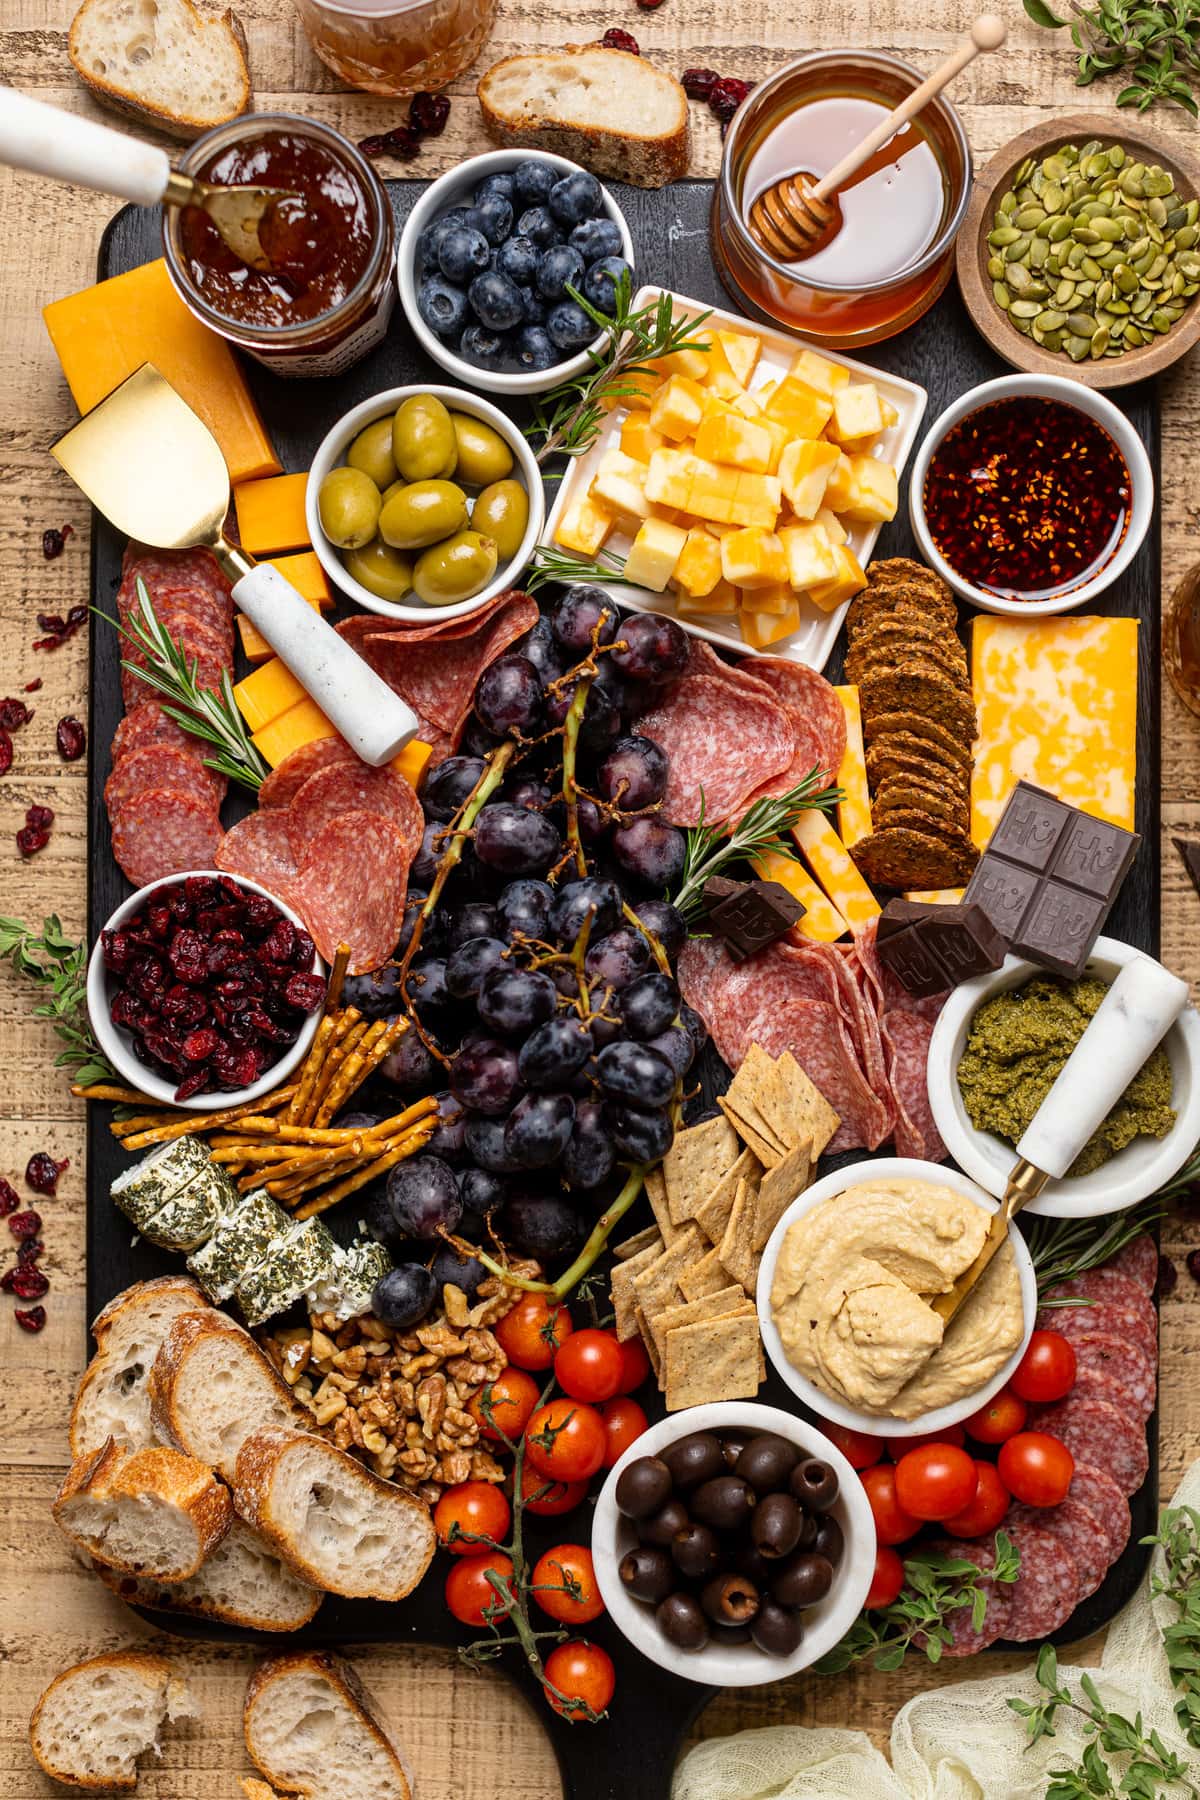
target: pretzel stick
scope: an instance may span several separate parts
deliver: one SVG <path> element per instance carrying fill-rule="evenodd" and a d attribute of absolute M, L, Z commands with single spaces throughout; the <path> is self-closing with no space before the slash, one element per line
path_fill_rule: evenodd
<path fill-rule="evenodd" d="M 350 956 L 350 945 L 339 944 L 327 981 L 326 998 L 323 1011 L 327 1013 L 337 1011 L 341 1004 L 344 982 Z"/>
<path fill-rule="evenodd" d="M 261 1099 L 244 1105 L 207 1114 L 185 1114 L 160 1127 L 142 1132 L 122 1140 L 124 1149 L 136 1149 L 171 1141 L 181 1136 L 202 1133 L 220 1128 L 243 1117 L 259 1113 L 264 1103 Z M 276 1104 L 291 1098 L 295 1089 L 290 1085 L 277 1091 Z"/>
<path fill-rule="evenodd" d="M 373 1046 L 370 1057 L 355 1073 L 340 1097 L 339 1108 L 344 1107 L 368 1076 L 382 1064 L 408 1028 L 408 1021 L 402 1018 L 397 1018 L 385 1023 L 386 1030 Z"/>
<path fill-rule="evenodd" d="M 334 1020 L 327 1014 L 320 1019 L 312 1044 L 301 1068 L 297 1084 L 284 1117 L 284 1122 L 291 1124 L 298 1122 L 334 1031 Z"/>
<path fill-rule="evenodd" d="M 333 1188 L 311 1200 L 293 1215 L 298 1220 L 303 1220 L 323 1212 L 350 1195 L 412 1154 L 427 1141 L 433 1130 L 432 1122 L 418 1126 L 394 1143 L 387 1153 L 347 1177 Z"/>
<path fill-rule="evenodd" d="M 72 1084 L 70 1091 L 74 1096 L 92 1100 L 121 1104 L 144 1105 L 152 1101 L 152 1097 L 140 1091 L 122 1086 L 104 1083 L 96 1083 L 85 1086 Z"/>
<path fill-rule="evenodd" d="M 277 1198 L 295 1183 L 302 1182 L 308 1186 L 317 1185 L 347 1171 L 343 1165 L 353 1165 L 362 1161 L 362 1149 L 354 1150 L 349 1145 L 338 1149 L 298 1158 L 290 1162 L 275 1165 L 266 1176 L 265 1186 Z"/>
<path fill-rule="evenodd" d="M 308 1146 L 314 1148 L 327 1148 L 337 1144 L 348 1142 L 355 1137 L 364 1135 L 366 1128 L 336 1127 L 321 1128 L 294 1126 L 281 1126 L 277 1132 L 257 1137 L 242 1138 L 240 1125 L 238 1132 L 224 1137 L 215 1137 L 209 1141 L 214 1146 L 227 1148 L 244 1143 L 248 1146 L 258 1141 L 261 1145 L 294 1150 L 295 1146 Z"/>
<path fill-rule="evenodd" d="M 316 1123 L 324 1101 L 345 1062 L 352 1056 L 368 1029 L 366 1021 L 356 1018 L 355 1022 L 344 1032 L 329 1053 L 321 1070 L 309 1102 L 303 1122 L 311 1126 Z"/>
<path fill-rule="evenodd" d="M 316 1113 L 313 1123 L 318 1127 L 326 1127 L 331 1119 L 359 1085 L 374 1061 L 376 1047 L 388 1031 L 387 1021 L 379 1020 L 371 1024 L 336 1072 Z"/>

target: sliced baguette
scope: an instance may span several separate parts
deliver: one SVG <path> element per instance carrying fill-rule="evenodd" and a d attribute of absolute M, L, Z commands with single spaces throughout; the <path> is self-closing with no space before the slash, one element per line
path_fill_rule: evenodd
<path fill-rule="evenodd" d="M 193 1577 L 175 1584 L 124 1574 L 95 1561 L 92 1566 L 107 1586 L 129 1605 L 158 1611 L 179 1612 L 209 1618 L 238 1627 L 270 1632 L 292 1632 L 311 1622 L 325 1596 L 298 1576 L 249 1526 L 235 1517 L 231 1527 Z"/>
<path fill-rule="evenodd" d="M 417 1586 L 431 1559 L 437 1538 L 428 1512 L 420 1500 L 369 1471 L 344 1452 L 315 1435 L 270 1426 L 246 1438 L 237 1459 L 233 1502 L 240 1513 L 305 1580 L 336 1594 L 385 1600 L 401 1600 Z"/>
<path fill-rule="evenodd" d="M 188 140 L 247 111 L 252 99 L 243 27 L 230 10 L 217 15 L 200 11 L 187 0 L 83 0 L 69 32 L 68 52 L 77 74 L 101 101 L 144 124 L 149 123 L 175 137 Z"/>
<path fill-rule="evenodd" d="M 545 150 L 575 159 L 598 175 L 610 176 L 644 188 L 656 188 L 686 175 L 690 152 L 690 126 L 686 94 L 677 79 L 642 58 L 597 45 L 568 46 L 562 51 L 516 55 L 499 60 L 483 76 L 476 89 L 486 129 L 501 145 Z"/>
<path fill-rule="evenodd" d="M 127 1452 L 110 1442 L 98 1452 L 72 1465 L 51 1508 L 53 1516 L 63 1532 L 96 1561 L 131 1575 L 147 1575 L 163 1581 L 182 1581 L 193 1577 L 227 1532 L 234 1516 L 230 1493 L 206 1465 L 163 1446 Z"/>
<path fill-rule="evenodd" d="M 305 1800 L 412 1800 L 411 1777 L 401 1754 L 390 1740 L 357 1676 L 345 1663 L 317 1650 L 271 1658 L 254 1673 L 248 1686 L 243 1711 L 244 1740 L 251 1759 L 273 1786 L 303 1796 Z"/>
<path fill-rule="evenodd" d="M 312 1424 L 268 1359 L 244 1328 L 222 1313 L 212 1308 L 179 1316 L 166 1333 L 151 1371 L 149 1384 L 152 1424 L 161 1439 L 216 1470 L 227 1481 L 232 1482 L 241 1445 L 251 1431 L 273 1424 L 299 1429 Z"/>
<path fill-rule="evenodd" d="M 137 1757 L 150 1748 L 157 1750 L 163 1721 L 197 1715 L 184 1682 L 167 1658 L 141 1652 L 129 1651 L 104 1654 L 62 1672 L 41 1695 L 30 1718 L 29 1733 L 33 1754 L 46 1774 L 68 1786 L 97 1791 L 129 1790 L 137 1787 Z"/>
<path fill-rule="evenodd" d="M 209 1308 L 200 1286 L 186 1276 L 170 1276 L 136 1284 L 115 1297 L 96 1319 L 91 1328 L 98 1347 L 79 1384 L 70 1418 L 69 1435 L 72 1458 L 77 1460 L 101 1448 L 110 1437 L 122 1448 L 141 1449 L 156 1442 L 151 1420 L 147 1381 L 161 1343 L 174 1320 L 184 1313 Z"/>

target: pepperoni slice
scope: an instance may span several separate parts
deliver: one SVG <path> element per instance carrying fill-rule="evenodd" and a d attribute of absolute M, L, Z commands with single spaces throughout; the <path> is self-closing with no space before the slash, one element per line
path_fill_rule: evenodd
<path fill-rule="evenodd" d="M 1036 1320 L 1037 1328 L 1057 1331 L 1072 1340 L 1079 1336 L 1098 1332 L 1118 1336 L 1141 1350 L 1153 1367 L 1157 1367 L 1157 1316 L 1151 1306 L 1149 1320 L 1142 1311 L 1102 1301 L 1086 1304 L 1040 1308 Z"/>
<path fill-rule="evenodd" d="M 281 809 L 262 809 L 248 815 L 226 832 L 216 854 L 215 866 L 258 882 L 287 903 L 293 905 L 292 890 L 298 870 L 291 851 L 287 812 Z"/>
<path fill-rule="evenodd" d="M 1103 1530 L 1106 1540 L 1106 1556 L 1110 1567 L 1124 1551 L 1132 1532 L 1132 1519 L 1128 1501 L 1110 1475 L 1095 1465 L 1076 1460 L 1067 1499 L 1078 1499 L 1094 1514 Z"/>
<path fill-rule="evenodd" d="M 189 665 L 195 665 L 194 678 L 198 687 L 220 693 L 224 675 L 232 669 L 232 657 L 216 634 L 196 621 L 185 621 L 177 631 L 167 627 L 180 646 Z M 128 710 L 153 693 L 135 672 L 136 667 L 146 667 L 147 657 L 135 646 L 126 645 L 124 660 L 135 664 L 135 669 L 121 668 L 122 697 Z"/>
<path fill-rule="evenodd" d="M 710 822 L 739 819 L 758 788 L 791 767 L 795 739 L 787 713 L 764 688 L 706 673 L 693 673 L 691 667 L 638 722 L 638 732 L 657 741 L 671 761 L 661 815 L 675 825 L 695 825 L 703 817 Z"/>
<path fill-rule="evenodd" d="M 493 605 L 460 621 L 446 621 L 447 627 L 459 624 L 470 629 L 433 631 L 427 627 L 408 628 L 398 623 L 388 630 L 376 619 L 373 631 L 363 632 L 360 621 L 349 621 L 337 628 L 425 722 L 448 735 L 456 744 L 469 716 L 476 686 L 484 671 L 536 622 L 539 608 L 530 596 L 511 589 Z"/>
<path fill-rule="evenodd" d="M 155 699 L 147 699 L 140 702 L 127 712 L 118 725 L 112 741 L 111 756 L 113 767 L 124 756 L 149 745 L 159 744 L 186 749 L 193 755 L 202 758 L 207 748 L 200 739 L 180 726 Z"/>
<path fill-rule="evenodd" d="M 1069 1553 L 1077 1567 L 1079 1584 L 1075 1603 L 1079 1604 L 1099 1587 L 1109 1568 L 1108 1535 L 1101 1520 L 1085 1502 L 1069 1494 L 1062 1502 L 1050 1507 L 1036 1508 L 1018 1504 L 1011 1507 L 1002 1528 L 1008 1531 L 1017 1523 L 1031 1525 L 1049 1535 Z"/>
<path fill-rule="evenodd" d="M 137 793 L 116 813 L 111 825 L 113 857 L 136 888 L 173 874 L 213 867 L 223 835 L 215 804 L 198 800 L 193 795 L 161 788 Z"/>
<path fill-rule="evenodd" d="M 942 1647 L 946 1657 L 962 1657 L 978 1653 L 1005 1636 L 1011 1605 L 1012 1583 L 989 1583 L 983 1624 L 977 1630 L 972 1619 L 972 1607 L 964 1606 L 945 1615 L 944 1622 L 951 1634 L 951 1644 Z M 995 1568 L 996 1557 L 993 1545 L 983 1541 L 947 1538 L 934 1540 L 928 1547 L 936 1553 L 950 1559 L 968 1561 L 986 1575 Z"/>
<path fill-rule="evenodd" d="M 293 797 L 288 812 L 288 826 L 292 849 L 298 863 L 304 861 L 310 845 L 327 822 L 350 812 L 371 812 L 392 820 L 400 831 L 410 862 L 421 846 L 425 820 L 421 805 L 409 783 L 393 769 L 371 767 L 357 760 L 336 762 L 308 777 Z"/>
<path fill-rule="evenodd" d="M 1125 1276 L 1143 1286 L 1148 1294 L 1153 1294 L 1158 1284 L 1159 1258 L 1158 1246 L 1148 1233 L 1143 1233 L 1126 1244 L 1105 1266 L 1114 1272 Z"/>
<path fill-rule="evenodd" d="M 309 741 L 286 757 L 263 781 L 258 797 L 259 811 L 288 808 L 305 781 L 320 770 L 345 763 L 356 763 L 360 760 L 344 739 L 335 734 Z"/>
<path fill-rule="evenodd" d="M 176 792 L 193 794 L 196 798 L 218 807 L 224 796 L 225 786 L 190 750 L 165 744 L 150 744 L 128 752 L 117 761 L 105 785 L 104 800 L 111 819 L 132 796 L 147 790 L 166 788 Z"/>
<path fill-rule="evenodd" d="M 1061 1441 L 1078 1461 L 1096 1465 L 1109 1473 L 1126 1497 L 1135 1492 L 1145 1479 L 1149 1464 L 1148 1450 L 1143 1425 L 1111 1402 L 1072 1395 L 1052 1405 L 1030 1407 L 1027 1430 L 1045 1432 Z"/>
<path fill-rule="evenodd" d="M 826 783 L 834 781 L 843 760 L 847 739 L 846 714 L 836 690 L 819 672 L 804 664 L 782 658 L 761 656 L 741 662 L 738 667 L 770 687 L 793 720 L 797 738 L 793 785 L 818 765 Z M 797 768 L 807 755 L 810 744 L 813 750 L 806 767 Z M 766 790 L 784 793 L 784 787 Z"/>
<path fill-rule="evenodd" d="M 884 1015 L 881 1024 L 881 1034 L 889 1055 L 888 1077 L 896 1106 L 896 1121 L 893 1132 L 896 1154 L 935 1162 L 945 1160 L 947 1150 L 937 1129 L 928 1095 L 927 1069 L 929 1044 L 933 1033 L 933 1022 L 921 1015 L 905 1010 L 894 1010 Z"/>
<path fill-rule="evenodd" d="M 349 974 L 371 973 L 392 954 L 402 926 L 410 856 L 400 830 L 392 820 L 367 812 L 349 812 L 327 822 L 310 842 L 304 865 L 295 881 L 295 904 L 325 961 L 332 962 L 342 942 L 350 946 Z"/>
<path fill-rule="evenodd" d="M 1116 1334 L 1098 1330 L 1094 1332 L 1078 1332 L 1070 1339 L 1076 1355 L 1077 1373 L 1072 1393 L 1086 1392 L 1094 1398 L 1110 1399 L 1144 1421 L 1154 1409 L 1156 1393 L 1155 1368 L 1141 1348 Z"/>
<path fill-rule="evenodd" d="M 1013 1522 L 1011 1512 L 1001 1527 L 1012 1540 L 1020 1555 L 1020 1573 L 1012 1587 L 1005 1636 L 1009 1641 L 1025 1642 L 1046 1637 L 1063 1625 L 1074 1609 L 1080 1586 L 1079 1567 L 1070 1551 L 1061 1542 L 1040 1526 L 1021 1521 Z"/>

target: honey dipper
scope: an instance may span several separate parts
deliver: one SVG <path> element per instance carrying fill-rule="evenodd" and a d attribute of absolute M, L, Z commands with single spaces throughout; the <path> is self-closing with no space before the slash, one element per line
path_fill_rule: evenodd
<path fill-rule="evenodd" d="M 831 240 L 841 228 L 842 218 L 837 193 L 982 51 L 997 50 L 1006 40 L 1006 25 L 999 16 L 987 14 L 977 17 L 968 34 L 947 60 L 892 111 L 819 181 L 806 171 L 797 171 L 776 181 L 755 198 L 749 210 L 749 229 L 761 248 L 778 260 L 793 261 L 808 257 Z"/>

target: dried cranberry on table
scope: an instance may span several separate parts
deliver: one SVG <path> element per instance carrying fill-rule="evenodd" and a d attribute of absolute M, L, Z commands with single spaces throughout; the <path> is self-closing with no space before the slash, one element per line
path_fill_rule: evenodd
<path fill-rule="evenodd" d="M 682 74 L 681 83 L 688 97 L 703 102 L 707 102 L 720 79 L 716 71 L 705 68 L 690 68 Z"/>
<path fill-rule="evenodd" d="M 0 1217 L 7 1216 L 19 1210 L 21 1203 L 15 1189 L 6 1179 L 0 1178 Z"/>
<path fill-rule="evenodd" d="M 32 856 L 45 847 L 49 841 L 50 829 L 55 817 L 53 810 L 47 807 L 34 804 L 27 809 L 25 826 L 16 833 L 16 842 L 19 853 L 24 857 Z"/>
<path fill-rule="evenodd" d="M 8 731 L 0 726 L 0 776 L 6 774 L 11 767 L 14 753 L 12 739 Z"/>
<path fill-rule="evenodd" d="M 14 1317 L 23 1330 L 33 1333 L 40 1332 L 45 1326 L 47 1315 L 44 1307 L 38 1305 L 28 1309 L 18 1308 L 14 1310 Z"/>
<path fill-rule="evenodd" d="M 50 1285 L 49 1279 L 41 1269 L 35 1266 L 15 1264 L 0 1275 L 0 1290 L 11 1293 L 22 1299 L 38 1300 L 48 1292 Z"/>
<path fill-rule="evenodd" d="M 450 111 L 450 98 L 443 93 L 418 92 L 414 94 L 411 102 L 408 122 L 410 127 L 423 137 L 441 135 L 446 126 Z"/>
<path fill-rule="evenodd" d="M 618 28 L 611 28 L 604 33 L 601 42 L 601 46 L 635 55 L 640 55 L 640 50 L 636 39 L 628 32 Z"/>
<path fill-rule="evenodd" d="M 42 678 L 37 677 L 24 684 L 23 692 L 28 693 L 35 693 L 41 690 L 43 683 Z"/>
<path fill-rule="evenodd" d="M 56 727 L 55 741 L 59 756 L 66 762 L 75 762 L 82 756 L 86 746 L 86 733 L 83 725 L 74 715 L 68 715 L 60 719 Z"/>
<path fill-rule="evenodd" d="M 708 103 L 715 116 L 723 123 L 728 123 L 751 90 L 753 84 L 735 77 L 723 77 L 715 83 L 708 97 Z"/>
<path fill-rule="evenodd" d="M 54 560 L 63 554 L 67 540 L 74 535 L 74 527 L 69 522 L 61 528 L 49 527 L 42 534 L 42 552 L 46 560 Z"/>
<path fill-rule="evenodd" d="M 58 1161 L 46 1151 L 34 1153 L 27 1164 L 25 1174 L 26 1183 L 35 1193 L 54 1198 L 61 1175 L 70 1165 L 69 1157 Z"/>
<path fill-rule="evenodd" d="M 22 1238 L 19 1243 L 17 1257 L 18 1266 L 24 1266 L 37 1261 L 45 1251 L 44 1241 L 38 1238 Z"/>
<path fill-rule="evenodd" d="M 33 714 L 24 701 L 10 696 L 0 699 L 0 727 L 10 732 L 19 728 L 29 722 Z"/>
<path fill-rule="evenodd" d="M 1194 1249 L 1188 1252 L 1186 1259 L 1186 1265 L 1190 1274 L 1194 1280 L 1200 1281 L 1200 1249 Z"/>
<path fill-rule="evenodd" d="M 85 605 L 78 605 L 69 609 L 66 616 L 42 613 L 37 614 L 37 624 L 45 636 L 34 640 L 33 649 L 56 649 L 73 637 L 87 619 L 89 608 Z"/>
<path fill-rule="evenodd" d="M 1158 1261 L 1157 1289 L 1160 1296 L 1164 1298 L 1173 1292 L 1177 1283 L 1178 1276 L 1174 1263 L 1165 1255 L 1160 1255 Z"/>
<path fill-rule="evenodd" d="M 406 125 L 401 125 L 383 133 L 370 135 L 358 141 L 358 148 L 366 156 L 371 158 L 384 155 L 390 155 L 406 159 L 414 157 L 419 153 L 421 140 L 419 134 Z"/>
<path fill-rule="evenodd" d="M 11 1214 L 8 1220 L 9 1231 L 19 1239 L 35 1239 L 41 1230 L 42 1222 L 40 1215 L 32 1209 Z"/>

